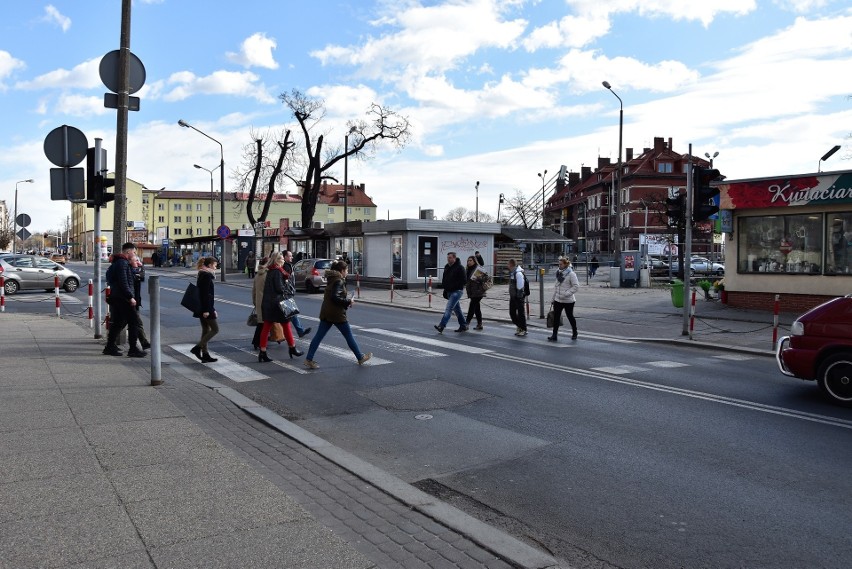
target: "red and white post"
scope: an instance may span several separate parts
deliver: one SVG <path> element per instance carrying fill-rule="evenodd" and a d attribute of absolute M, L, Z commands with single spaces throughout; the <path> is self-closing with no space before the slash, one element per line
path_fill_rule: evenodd
<path fill-rule="evenodd" d="M 691 340 L 693 339 L 694 325 L 695 316 L 696 296 L 696 291 L 693 287 L 691 295 L 690 307 L 689 314 L 690 312 L 689 335 L 689 339 Z"/>
<path fill-rule="evenodd" d="M 360 274 L 356 272 L 356 298 L 360 300 Z"/>
<path fill-rule="evenodd" d="M 392 274 L 390 277 L 390 301 L 393 302 L 394 294 L 394 277 Z"/>
<path fill-rule="evenodd" d="M 58 275 L 55 275 L 54 278 L 55 303 L 55 308 L 56 316 L 59 317 L 61 312 L 60 308 L 61 304 L 59 292 L 59 279 Z"/>
<path fill-rule="evenodd" d="M 94 325 L 93 302 L 93 295 L 94 287 L 92 279 L 89 279 L 88 284 L 88 316 L 90 327 L 92 329 Z"/>
<path fill-rule="evenodd" d="M 104 319 L 105 329 L 109 331 L 110 323 L 110 310 L 109 299 L 111 291 L 110 287 L 108 284 L 105 288 L 105 294 L 106 314 Z"/>
<path fill-rule="evenodd" d="M 773 328 L 772 347 L 774 348 L 777 342 L 779 321 L 780 301 L 780 295 L 776 294 L 774 299 L 773 320 Z"/>
<path fill-rule="evenodd" d="M 432 304 L 432 278 L 430 275 L 428 278 L 428 290 L 427 288 L 428 296 L 428 307 L 431 308 Z"/>
<path fill-rule="evenodd" d="M 0 312 L 5 312 L 5 281 L 4 277 L 0 276 Z"/>

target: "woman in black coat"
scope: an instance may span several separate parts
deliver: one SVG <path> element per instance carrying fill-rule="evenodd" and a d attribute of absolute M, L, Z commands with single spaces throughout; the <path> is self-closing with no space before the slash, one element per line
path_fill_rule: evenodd
<path fill-rule="evenodd" d="M 201 311 L 193 315 L 200 320 L 202 333 L 199 342 L 190 350 L 202 363 L 217 362 L 217 358 L 211 357 L 208 351 L 208 343 L 219 331 L 217 320 L 217 314 L 214 307 L 214 289 L 215 275 L 218 263 L 216 257 L 204 257 L 199 262 L 199 268 L 196 285 L 199 292 Z"/>
<path fill-rule="evenodd" d="M 289 319 L 284 313 L 280 305 L 281 300 L 295 296 L 295 290 L 289 275 L 283 268 L 284 258 L 280 252 L 275 252 L 270 255 L 268 264 L 261 305 L 261 313 L 264 320 L 260 336 L 259 362 L 271 362 L 266 350 L 270 331 L 274 323 L 280 323 L 283 328 L 284 336 L 288 344 L 290 357 L 304 355 L 296 347 Z"/>

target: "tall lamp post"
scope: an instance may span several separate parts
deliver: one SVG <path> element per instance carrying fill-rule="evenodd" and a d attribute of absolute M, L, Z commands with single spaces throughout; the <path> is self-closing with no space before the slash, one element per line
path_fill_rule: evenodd
<path fill-rule="evenodd" d="M 617 261 L 620 253 L 620 222 L 618 208 L 620 197 L 620 192 L 622 165 L 622 144 L 623 122 L 623 103 L 621 99 L 612 89 L 611 84 L 607 81 L 603 81 L 602 85 L 614 95 L 618 100 L 620 105 L 619 118 L 619 129 L 618 158 L 617 169 L 615 179 L 615 185 L 614 198 L 611 207 L 615 215 L 614 233 L 615 233 L 613 252 Z"/>
<path fill-rule="evenodd" d="M 348 171 L 348 152 L 349 148 L 348 145 L 349 135 L 356 131 L 356 127 L 352 126 L 347 132 L 345 136 L 344 170 L 344 216 L 343 220 L 345 224 L 348 220 L 348 192 L 349 188 Z"/>
<path fill-rule="evenodd" d="M 15 196 L 14 209 L 14 232 L 12 237 L 14 246 L 13 248 L 13 252 L 17 253 L 17 239 L 16 241 L 17 233 L 17 220 L 18 214 L 17 210 L 18 196 L 18 185 L 21 183 L 32 183 L 34 182 L 33 178 L 20 181 L 16 182 Z"/>
<path fill-rule="evenodd" d="M 821 163 L 825 161 L 838 151 L 841 147 L 840 145 L 836 145 L 823 155 L 818 163 L 818 174 L 821 170 Z"/>
<path fill-rule="evenodd" d="M 499 198 L 498 205 L 498 209 L 497 222 L 501 224 L 500 215 L 501 207 L 505 200 L 505 197 L 503 193 L 500 193 Z"/>
<path fill-rule="evenodd" d="M 190 128 L 201 134 L 211 140 L 217 143 L 220 147 L 220 163 L 219 167 L 220 171 L 220 225 L 225 226 L 224 185 L 224 159 L 223 146 L 221 142 L 202 131 L 191 125 L 182 119 L 177 122 L 181 127 Z M 224 260 L 225 250 L 225 240 L 222 238 L 222 259 L 220 259 L 220 276 L 221 282 L 226 282 L 225 259 Z"/>
<path fill-rule="evenodd" d="M 480 183 L 479 181 L 476 181 L 475 187 L 476 193 L 476 201 L 475 218 L 475 222 L 479 223 L 479 216 L 478 195 L 478 191 Z M 499 217 L 499 212 L 498 214 L 498 219 Z"/>
<path fill-rule="evenodd" d="M 214 194 L 213 189 L 213 172 L 220 167 L 217 166 L 211 170 L 196 164 L 192 165 L 197 169 L 203 170 L 209 173 L 210 177 L 210 224 L 211 246 L 211 254 L 213 249 L 215 240 L 214 220 L 213 211 Z"/>
<path fill-rule="evenodd" d="M 713 162 L 714 158 L 718 156 L 719 152 L 717 151 L 712 154 L 712 157 L 709 153 L 705 153 L 705 157 L 709 160 L 709 166 L 712 170 L 713 166 Z"/>
<path fill-rule="evenodd" d="M 541 178 L 542 184 L 542 228 L 544 231 L 545 225 L 545 177 L 547 173 L 546 169 L 541 173 L 536 174 Z"/>

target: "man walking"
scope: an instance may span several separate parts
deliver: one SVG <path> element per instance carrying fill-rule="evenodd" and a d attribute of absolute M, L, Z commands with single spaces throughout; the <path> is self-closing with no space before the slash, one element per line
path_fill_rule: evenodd
<path fill-rule="evenodd" d="M 511 321 L 517 326 L 515 336 L 527 336 L 527 328 L 524 308 L 525 290 L 525 278 L 523 268 L 517 265 L 514 259 L 508 260 L 508 268 L 510 272 L 509 287 L 509 312 Z"/>
<path fill-rule="evenodd" d="M 464 332 L 468 330 L 464 314 L 460 306 L 460 301 L 463 294 L 466 282 L 466 271 L 454 251 L 447 254 L 447 264 L 444 268 L 442 279 L 443 295 L 447 300 L 447 303 L 444 314 L 439 324 L 433 327 L 441 334 L 454 312 L 459 322 L 459 327 L 455 332 Z"/>
<path fill-rule="evenodd" d="M 123 245 L 121 254 L 114 255 L 113 261 L 106 273 L 106 280 L 110 287 L 110 295 L 108 299 L 110 307 L 111 321 L 107 337 L 107 345 L 103 351 L 105 355 L 119 356 L 123 354 L 117 344 L 118 337 L 125 326 L 134 321 L 136 316 L 135 311 L 136 301 L 134 295 L 134 276 L 130 262 L 130 258 L 136 254 L 136 246 L 129 242 Z M 137 348 L 137 329 L 131 325 L 128 330 L 128 337 L 130 348 L 128 352 L 128 357 L 144 357 L 147 353 Z"/>

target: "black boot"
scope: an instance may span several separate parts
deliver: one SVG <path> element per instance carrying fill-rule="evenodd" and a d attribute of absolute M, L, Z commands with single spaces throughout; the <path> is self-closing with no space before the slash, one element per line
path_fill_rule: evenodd
<path fill-rule="evenodd" d="M 213 357 L 206 351 L 202 353 L 201 359 L 202 363 L 208 363 L 217 362 L 219 358 L 215 358 Z"/>
<path fill-rule="evenodd" d="M 259 352 L 258 361 L 261 363 L 266 362 L 270 362 L 274 361 L 272 359 L 268 357 L 267 352 L 264 350 L 260 350 Z"/>
<path fill-rule="evenodd" d="M 296 346 L 293 346 L 289 348 L 289 355 L 291 360 L 294 356 L 299 357 L 305 354 L 303 353 L 305 352 L 300 352 L 297 348 Z"/>
<path fill-rule="evenodd" d="M 190 351 L 192 354 L 196 356 L 199 360 L 203 362 L 202 354 L 202 350 L 200 346 L 196 345 Z"/>

